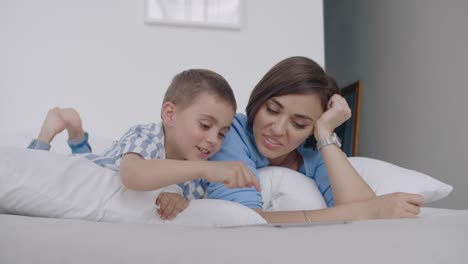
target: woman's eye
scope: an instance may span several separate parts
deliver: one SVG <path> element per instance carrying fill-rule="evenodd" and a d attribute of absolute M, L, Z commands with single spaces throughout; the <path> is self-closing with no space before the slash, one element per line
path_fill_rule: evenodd
<path fill-rule="evenodd" d="M 271 113 L 272 114 L 278 114 L 279 112 L 267 106 L 266 108 L 267 112 Z"/>
<path fill-rule="evenodd" d="M 298 123 L 294 122 L 293 123 L 294 127 L 295 127 L 299 129 L 303 129 L 307 126 L 306 125 L 302 125 Z"/>

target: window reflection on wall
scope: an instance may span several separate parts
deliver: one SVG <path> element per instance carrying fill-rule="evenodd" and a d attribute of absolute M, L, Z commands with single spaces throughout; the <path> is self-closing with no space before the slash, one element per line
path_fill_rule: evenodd
<path fill-rule="evenodd" d="M 146 0 L 146 23 L 154 23 L 174 25 L 198 26 L 207 27 L 214 27 L 240 29 L 241 18 L 242 0 Z"/>

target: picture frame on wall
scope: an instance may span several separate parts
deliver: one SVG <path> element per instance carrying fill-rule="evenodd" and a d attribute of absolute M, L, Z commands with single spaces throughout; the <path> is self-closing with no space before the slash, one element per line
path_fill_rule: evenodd
<path fill-rule="evenodd" d="M 145 22 L 148 24 L 158 24 L 176 26 L 200 27 L 226 29 L 240 30 L 241 26 L 243 4 L 243 0 L 145 0 Z"/>
<path fill-rule="evenodd" d="M 348 157 L 353 156 L 359 156 L 359 144 L 360 122 L 361 95 L 362 85 L 362 81 L 359 80 L 345 87 L 341 90 L 341 94 L 346 100 L 352 112 L 351 118 L 349 119 L 335 130 L 336 134 L 339 136 L 342 141 L 342 149 Z"/>

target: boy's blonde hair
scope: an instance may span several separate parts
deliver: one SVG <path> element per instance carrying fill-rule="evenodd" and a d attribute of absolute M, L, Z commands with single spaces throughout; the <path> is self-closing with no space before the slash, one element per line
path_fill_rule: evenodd
<path fill-rule="evenodd" d="M 230 104 L 234 111 L 236 113 L 237 105 L 232 89 L 224 77 L 215 72 L 205 69 L 189 69 L 178 74 L 173 78 L 171 83 L 166 92 L 163 100 L 163 104 L 168 101 L 183 108 L 190 106 L 196 97 L 202 94 L 206 93 L 214 95 Z"/>

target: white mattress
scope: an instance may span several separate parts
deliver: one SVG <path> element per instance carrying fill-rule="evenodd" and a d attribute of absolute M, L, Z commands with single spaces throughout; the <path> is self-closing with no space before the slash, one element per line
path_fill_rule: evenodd
<path fill-rule="evenodd" d="M 316 263 L 468 263 L 468 210 L 456 210 L 424 208 L 419 219 L 378 220 L 355 222 L 343 224 L 280 228 L 268 226 L 257 226 L 222 228 L 206 227 L 194 227 L 177 225 L 121 224 L 58 219 L 38 218 L 10 215 L 0 215 L 0 263 L 185 263 Z"/>

